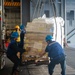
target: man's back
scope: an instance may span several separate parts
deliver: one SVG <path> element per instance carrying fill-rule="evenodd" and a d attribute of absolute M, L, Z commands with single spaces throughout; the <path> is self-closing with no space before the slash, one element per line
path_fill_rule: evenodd
<path fill-rule="evenodd" d="M 61 55 L 62 53 L 64 56 L 64 51 L 59 43 L 56 42 L 51 45 L 50 44 L 52 43 L 48 44 L 48 45 L 46 49 L 47 53 L 48 51 L 48 55 L 50 58 L 54 58 Z"/>

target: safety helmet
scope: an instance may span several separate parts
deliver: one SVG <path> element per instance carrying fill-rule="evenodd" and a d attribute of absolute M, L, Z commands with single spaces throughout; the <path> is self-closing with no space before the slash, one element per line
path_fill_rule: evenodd
<path fill-rule="evenodd" d="M 46 42 L 53 39 L 54 38 L 50 35 L 47 35 L 45 39 L 46 41 Z"/>
<path fill-rule="evenodd" d="M 16 25 L 15 27 L 16 29 L 20 29 L 19 25 Z"/>
<path fill-rule="evenodd" d="M 20 29 L 24 29 L 24 25 L 22 25 L 21 24 Z"/>
<path fill-rule="evenodd" d="M 18 33 L 19 32 L 13 32 L 11 35 L 12 38 L 17 38 L 19 36 Z"/>

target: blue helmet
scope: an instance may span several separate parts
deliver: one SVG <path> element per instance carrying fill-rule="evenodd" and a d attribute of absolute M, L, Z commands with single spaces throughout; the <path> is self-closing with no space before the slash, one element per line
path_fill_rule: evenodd
<path fill-rule="evenodd" d="M 18 33 L 19 32 L 13 32 L 11 35 L 12 38 L 17 38 L 19 36 Z"/>
<path fill-rule="evenodd" d="M 20 29 L 24 29 L 24 25 L 22 25 L 21 24 Z"/>
<path fill-rule="evenodd" d="M 46 41 L 46 42 L 53 39 L 54 38 L 50 35 L 47 35 L 45 39 Z"/>

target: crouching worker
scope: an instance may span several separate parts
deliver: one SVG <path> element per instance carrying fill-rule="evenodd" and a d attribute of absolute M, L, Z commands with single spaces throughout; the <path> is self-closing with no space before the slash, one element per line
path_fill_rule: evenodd
<path fill-rule="evenodd" d="M 53 73 L 54 69 L 57 64 L 60 64 L 61 66 L 62 72 L 61 70 L 61 75 L 66 75 L 65 72 L 66 67 L 65 60 L 65 55 L 64 51 L 59 43 L 58 43 L 54 41 L 52 41 L 53 37 L 51 35 L 47 35 L 45 39 L 47 43 L 47 46 L 45 50 L 40 56 L 43 56 L 47 51 L 48 53 L 48 57 L 50 57 L 50 64 L 49 62 L 48 67 L 49 75 L 53 75 Z M 38 62 L 40 58 L 35 61 L 36 62 Z"/>
<path fill-rule="evenodd" d="M 20 62 L 20 49 L 18 48 L 16 40 L 18 36 L 18 33 L 17 32 L 13 32 L 11 35 L 11 41 L 8 47 L 7 52 L 7 56 L 14 64 L 12 71 L 12 75 L 16 75 L 17 72 L 18 74 L 17 67 L 19 66 Z"/>

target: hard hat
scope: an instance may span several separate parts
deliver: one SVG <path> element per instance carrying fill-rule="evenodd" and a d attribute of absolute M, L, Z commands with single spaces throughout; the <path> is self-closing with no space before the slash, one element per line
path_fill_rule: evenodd
<path fill-rule="evenodd" d="M 20 29 L 24 29 L 24 25 L 22 25 L 21 24 Z"/>
<path fill-rule="evenodd" d="M 19 25 L 16 25 L 15 28 L 20 29 Z"/>
<path fill-rule="evenodd" d="M 17 38 L 19 36 L 18 33 L 19 32 L 13 32 L 11 35 L 12 38 Z"/>
<path fill-rule="evenodd" d="M 46 42 L 53 39 L 54 38 L 50 35 L 47 35 L 45 39 L 46 41 Z"/>

